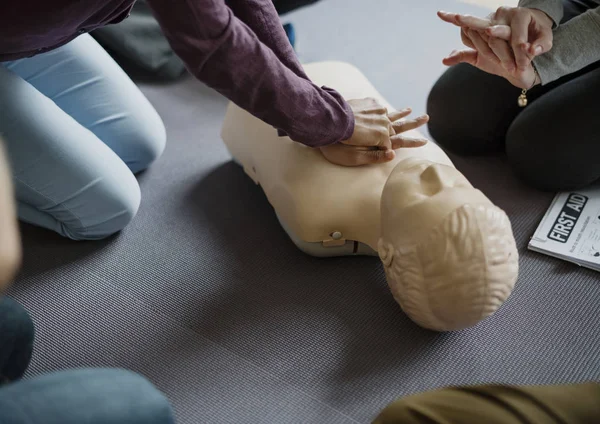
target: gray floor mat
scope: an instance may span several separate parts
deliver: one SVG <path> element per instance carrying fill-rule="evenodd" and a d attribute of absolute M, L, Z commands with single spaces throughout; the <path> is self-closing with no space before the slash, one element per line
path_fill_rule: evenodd
<path fill-rule="evenodd" d="M 502 158 L 454 160 L 468 178 L 511 216 L 521 253 L 521 277 L 513 295 L 498 313 L 474 329 L 452 334 L 438 334 L 418 328 L 402 314 L 386 287 L 384 275 L 376 258 L 312 258 L 300 253 L 288 239 L 261 191 L 231 161 L 218 136 L 226 101 L 190 78 L 169 86 L 144 85 L 143 89 L 166 122 L 170 141 L 163 157 L 140 178 L 143 200 L 138 217 L 120 236 L 98 243 L 74 243 L 30 227 L 24 227 L 25 267 L 11 294 L 29 309 L 37 326 L 36 350 L 29 376 L 60 369 L 83 366 L 114 366 L 132 369 L 150 378 L 173 401 L 180 423 L 366 423 L 388 402 L 399 396 L 446 385 L 489 382 L 524 383 L 553 383 L 600 379 L 600 275 L 524 249 L 553 195 L 526 188 L 513 178 Z M 422 112 L 428 88 L 443 69 L 438 59 L 456 45 L 454 30 L 431 22 L 438 7 L 450 8 L 447 1 L 410 2 L 377 0 L 369 5 L 359 0 L 326 0 L 292 16 L 298 30 L 302 60 L 340 59 L 355 63 L 396 107 L 410 105 Z M 480 9 L 458 4 L 454 10 L 486 13 Z M 365 40 L 383 40 L 389 52 L 379 45 L 372 47 Z M 366 9 L 375 17 L 371 24 L 362 20 Z"/>

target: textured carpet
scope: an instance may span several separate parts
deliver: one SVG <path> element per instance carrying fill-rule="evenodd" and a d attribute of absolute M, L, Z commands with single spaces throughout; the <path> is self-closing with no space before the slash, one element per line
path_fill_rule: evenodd
<path fill-rule="evenodd" d="M 420 329 L 405 317 L 389 294 L 381 267 L 375 258 L 312 259 L 298 251 L 281 228 L 263 194 L 230 159 L 218 136 L 226 101 L 190 78 L 169 86 L 143 85 L 144 91 L 164 118 L 170 142 L 163 157 L 140 180 L 143 198 L 140 214 L 121 235 L 100 243 L 74 243 L 31 227 L 24 227 L 25 267 L 11 294 L 31 311 L 37 327 L 37 342 L 29 377 L 56 370 L 84 366 L 123 366 L 145 375 L 170 397 L 181 423 L 367 423 L 383 407 L 398 396 L 447 385 L 491 382 L 520 383 L 556 383 L 600 379 L 600 275 L 524 249 L 553 195 L 525 188 L 513 178 L 502 158 L 455 162 L 468 178 L 511 216 L 521 253 L 521 276 L 514 293 L 498 314 L 471 330 L 442 335 Z M 435 10 L 449 7 L 449 1 L 412 2 L 395 0 L 323 0 L 318 4 L 286 18 L 296 24 L 302 60 L 342 59 L 358 66 L 396 107 L 411 105 L 418 112 L 423 111 L 428 90 L 443 69 L 439 59 L 458 44 L 457 31 L 437 21 Z M 484 9 L 456 2 L 454 10 L 481 14 Z"/>

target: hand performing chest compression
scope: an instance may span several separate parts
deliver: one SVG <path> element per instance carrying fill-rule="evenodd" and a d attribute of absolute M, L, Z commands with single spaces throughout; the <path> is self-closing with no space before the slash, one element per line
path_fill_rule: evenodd
<path fill-rule="evenodd" d="M 387 108 L 374 98 L 359 99 L 349 100 L 348 102 L 353 111 L 355 120 L 355 128 L 351 138 L 336 144 L 326 146 L 319 148 L 326 159 L 335 164 L 345 166 L 357 166 L 387 162 L 393 160 L 397 149 L 420 147 L 426 144 L 427 140 L 420 137 L 412 137 L 403 133 L 415 129 L 427 123 L 428 116 L 424 115 L 408 120 L 403 119 L 411 114 L 410 108 L 388 113 Z"/>

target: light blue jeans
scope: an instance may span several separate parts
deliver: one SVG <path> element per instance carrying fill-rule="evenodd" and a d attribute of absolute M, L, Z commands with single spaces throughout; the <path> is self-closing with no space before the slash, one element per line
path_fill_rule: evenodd
<path fill-rule="evenodd" d="M 134 218 L 140 203 L 140 190 L 134 174 L 145 169 L 162 154 L 166 140 L 165 128 L 156 111 L 133 82 L 93 38 L 86 34 L 58 49 L 26 59 L 0 63 L 0 135 L 6 141 L 7 152 L 14 178 L 19 217 L 22 221 L 49 229 L 74 240 L 91 240 L 102 239 L 123 229 Z"/>

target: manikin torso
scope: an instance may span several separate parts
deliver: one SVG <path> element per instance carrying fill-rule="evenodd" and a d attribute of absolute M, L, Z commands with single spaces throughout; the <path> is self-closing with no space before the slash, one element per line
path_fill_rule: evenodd
<path fill-rule="evenodd" d="M 246 173 L 262 188 L 286 230 L 296 240 L 311 243 L 325 243 L 324 247 L 337 247 L 345 241 L 358 241 L 376 251 L 380 232 L 380 204 L 382 190 L 390 174 L 399 162 L 408 158 L 420 158 L 452 166 L 452 162 L 442 150 L 432 142 L 420 148 L 396 150 L 396 156 L 393 161 L 377 166 L 353 167 L 335 166 L 325 159 L 318 149 L 309 148 L 284 137 L 278 137 L 275 130 L 231 103 L 228 109 L 223 127 L 222 138 L 235 160 L 242 165 Z M 305 69 L 311 79 L 317 84 L 335 88 L 347 99 L 371 97 L 376 99 L 391 111 L 391 107 L 359 70 L 349 64 L 334 62 L 325 62 L 307 65 Z M 346 254 L 344 249 L 332 249 L 330 254 L 324 249 L 314 249 L 315 254 L 325 256 Z M 332 234 L 342 237 L 337 240 L 332 239 Z"/>
<path fill-rule="evenodd" d="M 422 304 L 408 306 L 402 299 L 405 282 L 391 281 L 399 278 L 397 272 L 392 272 L 390 249 L 404 249 L 427 241 L 432 229 L 437 226 L 452 212 L 466 205 L 484 209 L 495 208 L 481 192 L 474 189 L 440 148 L 431 142 L 420 148 L 398 149 L 394 161 L 379 165 L 358 167 L 345 167 L 332 164 L 318 150 L 295 143 L 286 137 L 279 137 L 274 129 L 231 103 L 223 123 L 222 137 L 233 158 L 256 183 L 260 185 L 274 209 L 281 224 L 294 242 L 302 250 L 315 256 L 333 256 L 359 254 L 379 255 L 383 260 L 392 292 L 405 311 L 417 322 L 423 326 L 439 330 L 463 328 L 474 324 L 497 309 L 504 299 L 487 308 L 493 310 L 461 319 L 433 320 L 419 315 L 435 315 L 436 311 L 424 311 L 425 303 L 431 304 L 433 300 L 421 299 Z M 348 64 L 336 62 L 325 62 L 306 65 L 306 72 L 315 84 L 333 87 L 347 99 L 372 97 L 392 111 L 393 107 L 387 102 L 359 70 Z M 502 269 L 503 296 L 507 297 L 516 279 L 517 254 L 508 220 L 501 211 L 495 219 L 502 220 L 503 247 L 494 249 L 506 257 L 499 259 L 509 265 Z M 486 286 L 487 281 L 476 281 L 477 276 L 470 276 L 463 284 Z M 471 233 L 480 227 L 473 216 L 469 221 Z M 476 260 L 484 264 L 489 256 L 484 254 Z M 454 303 L 469 301 L 456 298 Z M 449 309 L 450 305 L 440 305 L 442 309 Z M 386 228 L 382 235 L 382 222 Z M 455 281 L 448 276 L 447 281 Z"/>

